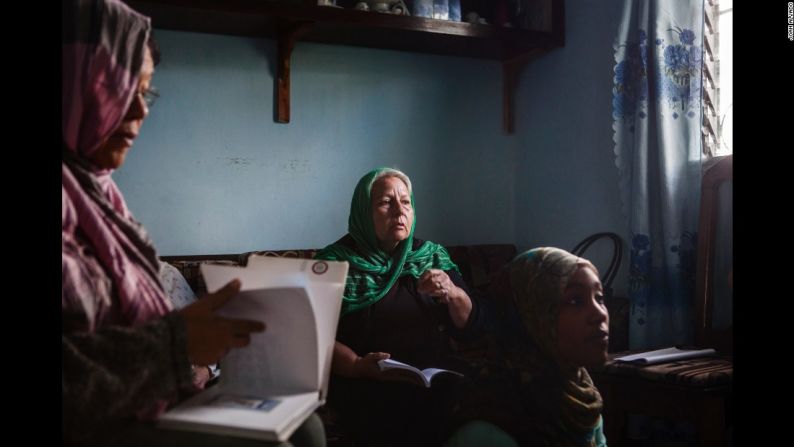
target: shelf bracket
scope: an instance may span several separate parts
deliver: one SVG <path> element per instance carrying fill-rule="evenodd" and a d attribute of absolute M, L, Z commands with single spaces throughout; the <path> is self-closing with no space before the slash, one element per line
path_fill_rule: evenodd
<path fill-rule="evenodd" d="M 276 93 L 276 121 L 280 123 L 289 123 L 290 119 L 290 66 L 291 54 L 295 44 L 303 34 L 307 32 L 313 24 L 313 22 L 299 21 L 301 22 L 291 22 L 283 24 L 279 24 L 278 28 L 277 45 L 277 58 Z"/>
<path fill-rule="evenodd" d="M 508 135 L 512 135 L 515 131 L 515 107 L 514 102 L 515 92 L 521 72 L 525 65 L 545 52 L 541 49 L 527 52 L 503 61 L 502 65 L 503 83 L 503 128 Z"/>

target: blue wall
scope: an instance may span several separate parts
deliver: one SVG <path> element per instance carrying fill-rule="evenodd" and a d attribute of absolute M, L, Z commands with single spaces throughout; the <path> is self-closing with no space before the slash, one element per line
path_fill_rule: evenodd
<path fill-rule="evenodd" d="M 298 43 L 292 57 L 292 116 L 289 125 L 273 122 L 274 40 L 158 30 L 156 34 L 164 55 L 152 82 L 162 92 L 124 166 L 114 175 L 134 214 L 147 227 L 161 255 L 228 253 L 252 250 L 321 247 L 335 240 L 346 232 L 350 198 L 357 179 L 373 167 L 384 165 L 401 168 L 412 178 L 417 206 L 417 236 L 446 244 L 514 242 L 513 185 L 515 140 L 501 131 L 501 67 L 497 62 L 351 47 Z"/>
<path fill-rule="evenodd" d="M 614 285 L 617 293 L 625 295 L 625 286 L 628 270 L 628 235 L 627 222 L 622 214 L 618 186 L 618 171 L 614 164 L 611 98 L 613 65 L 613 45 L 622 7 L 622 1 L 568 0 L 566 4 L 566 45 L 539 58 L 525 67 L 516 95 L 516 183 L 515 188 L 516 242 L 520 249 L 538 246 L 556 246 L 570 250 L 578 242 L 590 234 L 602 231 L 614 231 L 624 238 L 624 262 Z M 600 243 L 589 248 L 587 255 L 598 265 L 606 265 L 611 249 L 607 243 Z"/>
<path fill-rule="evenodd" d="M 345 233 L 351 192 L 358 178 L 373 166 L 388 165 L 405 170 L 415 183 L 419 236 L 447 244 L 514 242 L 522 249 L 548 244 L 569 249 L 586 235 L 599 231 L 616 231 L 627 240 L 625 219 L 621 213 L 613 156 L 611 97 L 614 36 L 622 7 L 619 1 L 567 0 L 566 44 L 525 66 L 516 94 L 516 136 L 506 136 L 501 128 L 501 67 L 497 62 L 353 47 L 298 43 L 292 57 L 292 123 L 279 125 L 273 121 L 274 40 L 157 30 L 164 57 L 153 80 L 162 93 L 124 167 L 114 175 L 136 216 L 145 224 L 163 255 L 236 252 L 258 249 L 321 247 Z M 599 265 L 605 262 L 606 246 L 594 246 L 588 254 Z M 626 261 L 615 284 L 617 293 L 625 293 Z"/>

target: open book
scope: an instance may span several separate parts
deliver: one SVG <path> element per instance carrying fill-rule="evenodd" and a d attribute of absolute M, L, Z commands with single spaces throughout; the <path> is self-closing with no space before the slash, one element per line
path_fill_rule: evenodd
<path fill-rule="evenodd" d="M 614 362 L 633 363 L 648 365 L 707 356 L 714 355 L 715 349 L 683 349 L 672 347 L 663 349 L 634 354 L 615 358 Z"/>
<path fill-rule="evenodd" d="M 390 371 L 390 374 L 400 375 L 408 379 L 421 386 L 429 388 L 434 377 L 440 374 L 448 374 L 456 376 L 463 377 L 463 374 L 454 371 L 436 368 L 428 368 L 421 370 L 413 366 L 397 361 L 390 359 L 378 360 L 378 364 L 381 371 Z"/>
<path fill-rule="evenodd" d="M 335 336 L 348 267 L 346 262 L 250 256 L 247 267 L 202 264 L 201 269 L 209 291 L 215 291 L 236 277 L 242 281 L 241 293 L 217 311 L 222 316 L 260 320 L 266 323 L 266 332 L 252 334 L 250 346 L 233 350 L 221 360 L 222 373 L 218 384 L 199 393 L 159 417 L 161 427 L 244 437 L 272 441 L 285 441 L 326 399 Z"/>

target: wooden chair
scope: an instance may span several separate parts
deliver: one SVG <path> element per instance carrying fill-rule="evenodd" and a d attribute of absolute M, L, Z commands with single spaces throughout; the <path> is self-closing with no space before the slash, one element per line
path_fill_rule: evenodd
<path fill-rule="evenodd" d="M 589 236 L 577 244 L 570 252 L 575 255 L 582 257 L 591 246 L 604 239 L 611 243 L 612 253 L 609 264 L 599 263 L 595 257 L 587 257 L 590 261 L 594 263 L 601 273 L 601 278 L 604 294 L 604 300 L 610 317 L 609 328 L 609 352 L 619 352 L 627 350 L 629 345 L 629 314 L 630 304 L 628 299 L 624 296 L 614 296 L 612 285 L 621 265 L 623 241 L 618 234 L 610 232 L 600 232 Z"/>
<path fill-rule="evenodd" d="M 732 359 L 732 326 L 723 330 L 713 330 L 714 288 L 716 281 L 728 281 L 728 274 L 715 276 L 715 235 L 717 231 L 718 202 L 720 185 L 732 178 L 732 156 L 728 156 L 713 164 L 703 175 L 698 242 L 695 315 L 696 346 L 717 348 L 718 356 L 647 366 L 611 363 L 591 374 L 604 400 L 604 428 L 610 447 L 623 446 L 628 413 L 672 419 L 689 419 L 695 423 L 698 446 L 727 445 L 727 419 L 732 391 L 733 366 Z"/>
<path fill-rule="evenodd" d="M 713 322 L 716 285 L 725 284 L 732 289 L 732 280 L 729 275 L 733 272 L 720 272 L 714 268 L 717 255 L 716 235 L 718 227 L 720 188 L 726 181 L 732 181 L 732 154 L 725 157 L 710 167 L 706 172 L 702 181 L 701 207 L 698 240 L 698 255 L 696 293 L 696 343 L 700 346 L 714 347 L 720 352 L 732 355 L 732 324 L 726 328 L 716 327 Z"/>

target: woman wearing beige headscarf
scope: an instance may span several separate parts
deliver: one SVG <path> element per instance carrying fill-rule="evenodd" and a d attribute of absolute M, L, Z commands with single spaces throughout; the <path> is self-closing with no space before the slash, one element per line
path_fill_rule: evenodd
<path fill-rule="evenodd" d="M 603 365 L 607 359 L 609 319 L 597 270 L 590 262 L 557 248 L 543 247 L 520 254 L 503 271 L 501 281 L 507 286 L 500 294 L 502 299 L 500 351 L 495 360 L 482 373 L 460 407 L 460 419 L 472 419 L 472 411 L 479 418 L 493 423 L 510 433 L 520 445 L 543 446 L 606 446 L 602 425 L 602 400 L 586 369 Z"/>

